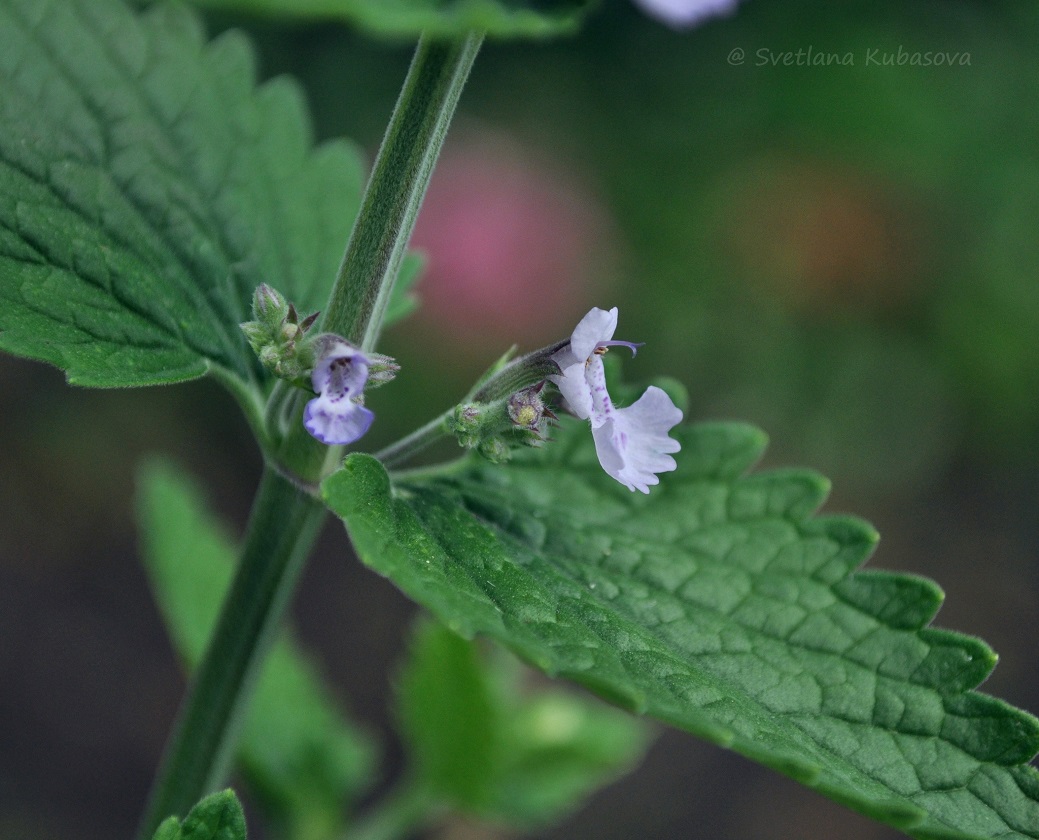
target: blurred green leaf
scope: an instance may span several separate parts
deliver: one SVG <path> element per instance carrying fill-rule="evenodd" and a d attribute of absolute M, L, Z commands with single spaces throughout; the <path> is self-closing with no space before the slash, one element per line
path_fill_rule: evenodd
<path fill-rule="evenodd" d="M 681 428 L 679 466 L 647 497 L 631 493 L 602 474 L 584 424 L 566 422 L 553 445 L 501 469 L 472 461 L 437 476 L 392 484 L 378 460 L 356 453 L 322 486 L 327 503 L 345 522 L 362 558 L 461 635 L 487 634 L 549 674 L 570 678 L 634 710 L 647 713 L 746 755 L 919 838 L 1039 838 L 1039 772 L 1026 764 L 1039 747 L 1039 721 L 1007 704 L 971 690 L 991 672 L 996 657 L 981 640 L 927 627 L 943 599 L 937 585 L 913 576 L 854 571 L 871 553 L 878 538 L 869 524 L 848 517 L 812 516 L 828 492 L 828 482 L 814 473 L 790 470 L 743 475 L 764 451 L 765 435 L 741 424 L 716 424 Z"/>
<path fill-rule="evenodd" d="M 325 838 L 341 827 L 346 806 L 370 781 L 374 757 L 370 739 L 347 722 L 313 661 L 289 636 L 275 645 L 259 676 L 244 725 L 239 757 L 251 786 L 286 835 L 301 840 Z M 201 657 L 233 573 L 236 553 L 232 541 L 211 515 L 200 491 L 188 477 L 164 461 L 150 461 L 140 469 L 138 505 L 143 557 L 155 594 L 178 652 L 193 667 Z"/>
<path fill-rule="evenodd" d="M 506 38 L 547 38 L 575 32 L 592 4 L 592 0 L 548 0 L 544 2 L 517 2 L 513 0 L 192 0 L 203 8 L 237 10 L 256 14 L 345 20 L 376 35 L 394 37 L 417 37 L 424 32 L 441 37 L 459 36 L 471 30 L 482 31 L 493 37 Z"/>
<path fill-rule="evenodd" d="M 194 806 L 182 823 L 175 817 L 170 817 L 161 824 L 154 835 L 154 840 L 246 840 L 247 834 L 243 810 L 233 790 L 227 790 L 209 795 Z"/>
<path fill-rule="evenodd" d="M 502 738 L 503 765 L 486 811 L 497 820 L 520 826 L 539 826 L 559 820 L 598 788 L 633 768 L 642 757 L 649 742 L 646 727 L 627 714 L 568 692 L 543 690 L 534 693 L 505 717 Z"/>
<path fill-rule="evenodd" d="M 63 367 L 72 383 L 99 387 L 158 384 L 192 379 L 216 367 L 248 389 L 263 375 L 237 324 L 248 319 L 252 291 L 262 282 L 271 283 L 306 312 L 323 306 L 359 203 L 363 166 L 351 145 L 336 141 L 314 151 L 301 93 L 294 83 L 280 78 L 256 88 L 253 52 L 242 36 L 230 32 L 207 46 L 196 18 L 181 6 L 163 5 L 137 17 L 116 0 L 1 0 L 0 5 L 0 297 L 0 349 Z"/>
<path fill-rule="evenodd" d="M 577 806 L 589 793 L 634 766 L 648 742 L 644 726 L 629 716 L 585 698 L 557 690 L 521 690 L 515 667 L 490 656 L 482 656 L 475 645 L 441 625 L 424 619 L 417 627 L 397 685 L 398 717 L 418 779 L 435 794 L 461 810 L 491 820 L 518 826 L 549 824 Z"/>
<path fill-rule="evenodd" d="M 418 776 L 438 794 L 462 809 L 476 809 L 483 805 L 493 784 L 499 750 L 497 709 L 490 685 L 472 645 L 440 625 L 425 621 L 417 627 L 397 684 L 397 707 L 401 728 Z"/>

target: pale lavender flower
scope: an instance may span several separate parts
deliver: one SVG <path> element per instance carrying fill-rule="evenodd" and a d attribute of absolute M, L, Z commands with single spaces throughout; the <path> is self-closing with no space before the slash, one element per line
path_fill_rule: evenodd
<path fill-rule="evenodd" d="M 611 340 L 617 326 L 618 309 L 606 310 L 593 308 L 577 325 L 568 344 L 551 357 L 560 366 L 561 374 L 550 378 L 562 394 L 570 411 L 580 418 L 590 420 L 597 455 L 603 469 L 612 477 L 633 491 L 649 492 L 649 486 L 659 483 L 657 473 L 674 470 L 677 464 L 670 454 L 679 451 L 681 445 L 667 434 L 681 420 L 683 415 L 663 390 L 652 385 L 632 406 L 616 408 L 607 390 L 602 355 L 609 346 L 627 346 L 635 352 L 639 345 L 628 342 Z"/>
<path fill-rule="evenodd" d="M 712 17 L 730 14 L 736 10 L 739 0 L 635 0 L 636 4 L 647 14 L 675 28 L 691 28 Z"/>
<path fill-rule="evenodd" d="M 374 414 L 360 403 L 369 372 L 369 360 L 362 352 L 342 339 L 337 338 L 327 343 L 327 349 L 318 356 L 311 377 L 313 388 L 319 396 L 309 401 L 304 412 L 304 426 L 310 434 L 323 443 L 331 445 L 352 443 L 362 437 L 368 430 L 374 419 Z"/>

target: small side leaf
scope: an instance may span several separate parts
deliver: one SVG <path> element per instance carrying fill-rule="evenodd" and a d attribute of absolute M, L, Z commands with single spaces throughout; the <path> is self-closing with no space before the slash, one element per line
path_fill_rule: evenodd
<path fill-rule="evenodd" d="M 502 752 L 505 757 L 493 798 L 485 810 L 495 820 L 523 828 L 533 828 L 554 823 L 579 806 L 594 791 L 632 769 L 641 760 L 650 741 L 647 728 L 638 720 L 617 710 L 573 693 L 555 690 L 536 692 L 506 718 Z"/>
<path fill-rule="evenodd" d="M 357 150 L 339 141 L 314 150 L 300 90 L 285 78 L 256 87 L 254 54 L 241 34 L 230 33 L 207 45 L 196 17 L 179 5 L 162 5 L 136 16 L 117 0 L 0 0 L 0 349 L 61 367 L 72 383 L 102 388 L 182 382 L 217 368 L 246 389 L 256 389 L 263 374 L 238 325 L 248 319 L 252 292 L 262 281 L 277 287 L 304 312 L 323 307 L 360 199 L 363 171 Z"/>
<path fill-rule="evenodd" d="M 629 493 L 602 473 L 585 425 L 564 420 L 551 447 L 521 455 L 505 469 L 478 463 L 393 485 L 379 461 L 355 454 L 322 487 L 328 505 L 343 519 L 362 559 L 464 637 L 485 633 L 549 674 L 571 678 L 620 704 L 730 747 L 876 819 L 927 840 L 1039 838 L 1039 772 L 1027 764 L 1039 747 L 1039 720 L 974 689 L 996 663 L 993 651 L 977 639 L 927 626 L 943 596 L 935 584 L 915 577 L 856 571 L 876 547 L 877 535 L 868 524 L 850 517 L 814 515 L 829 490 L 825 479 L 804 470 L 744 474 L 761 455 L 766 438 L 757 430 L 733 423 L 680 428 L 677 472 L 666 475 L 649 496 Z"/>
<path fill-rule="evenodd" d="M 347 723 L 314 663 L 289 636 L 275 645 L 259 677 L 245 722 L 239 757 L 249 783 L 272 818 L 284 827 L 306 825 L 314 836 L 332 835 L 341 827 L 345 805 L 365 787 L 371 776 L 374 755 L 370 741 L 362 732 Z M 184 475 L 162 461 L 152 461 L 141 468 L 139 483 L 139 518 L 146 569 L 177 650 L 192 667 L 200 659 L 234 569 L 236 555 L 231 540 L 210 514 L 196 486 Z"/>
<path fill-rule="evenodd" d="M 397 687 L 398 716 L 415 775 L 431 793 L 461 811 L 493 822 L 519 827 L 531 827 L 551 823 L 579 805 L 588 794 L 632 767 L 647 747 L 646 728 L 631 717 L 568 691 L 522 688 L 516 660 L 491 655 L 441 625 L 425 619 L 418 624 Z"/>
<path fill-rule="evenodd" d="M 196 804 L 181 823 L 174 817 L 170 817 L 161 824 L 153 836 L 153 840 L 246 840 L 247 834 L 243 810 L 233 790 L 227 790 L 209 795 Z"/>
<path fill-rule="evenodd" d="M 399 675 L 396 688 L 397 714 L 415 772 L 435 794 L 463 810 L 477 810 L 483 806 L 493 784 L 500 747 L 498 742 L 499 713 L 491 687 L 480 663 L 474 646 L 442 627 L 431 622 L 423 622 L 415 629 L 408 656 Z"/>

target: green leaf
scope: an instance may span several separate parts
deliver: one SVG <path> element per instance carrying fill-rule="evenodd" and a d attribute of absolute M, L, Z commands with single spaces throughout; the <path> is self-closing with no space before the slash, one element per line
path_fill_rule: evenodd
<path fill-rule="evenodd" d="M 491 687 L 473 646 L 442 626 L 425 621 L 416 628 L 407 659 L 397 682 L 397 709 L 401 727 L 416 773 L 435 793 L 463 809 L 477 809 L 484 804 L 493 781 L 498 755 L 498 713 Z"/>
<path fill-rule="evenodd" d="M 372 774 L 373 751 L 368 738 L 346 722 L 315 664 L 289 636 L 275 645 L 259 677 L 244 726 L 239 756 L 246 777 L 271 815 L 294 837 L 326 837 L 340 827 L 345 804 L 364 789 Z M 201 493 L 187 477 L 167 463 L 152 460 L 140 469 L 139 514 L 144 559 L 156 596 L 179 653 L 192 667 L 200 660 L 233 572 L 236 556 L 232 541 L 210 514 Z"/>
<path fill-rule="evenodd" d="M 247 834 L 243 810 L 233 790 L 227 790 L 209 795 L 194 806 L 182 823 L 175 817 L 170 817 L 161 824 L 153 836 L 154 840 L 246 840 Z"/>
<path fill-rule="evenodd" d="M 303 18 L 340 19 L 361 27 L 376 35 L 394 37 L 417 37 L 423 32 L 442 37 L 456 37 L 476 29 L 497 38 L 547 38 L 576 32 L 583 18 L 593 3 L 589 0 L 548 0 L 544 2 L 516 2 L 512 0 L 192 0 L 199 6 L 211 9 L 228 9 L 264 15 L 286 15 Z"/>
<path fill-rule="evenodd" d="M 550 823 L 576 807 L 592 791 L 634 766 L 648 744 L 645 728 L 629 716 L 572 693 L 555 690 L 523 690 L 515 662 L 481 654 L 474 643 L 465 640 L 442 625 L 426 620 L 418 624 L 397 685 L 398 716 L 415 774 L 426 788 L 458 809 L 496 822 L 526 827 Z"/>
<path fill-rule="evenodd" d="M 537 692 L 505 715 L 501 754 L 504 758 L 490 801 L 484 809 L 493 819 L 522 827 L 534 827 L 555 822 L 577 807 L 595 790 L 633 768 L 649 745 L 647 730 L 638 720 L 617 710 L 569 692 L 555 690 Z"/>
<path fill-rule="evenodd" d="M 307 312 L 324 305 L 360 198 L 363 166 L 354 147 L 337 141 L 314 151 L 300 89 L 284 78 L 255 87 L 254 55 L 243 37 L 232 32 L 206 45 L 196 17 L 180 6 L 164 5 L 138 17 L 114 0 L 0 0 L 0 349 L 60 366 L 74 384 L 105 387 L 157 384 L 188 380 L 216 368 L 241 389 L 253 390 L 262 373 L 237 324 L 247 320 L 253 289 L 266 281 Z"/>
<path fill-rule="evenodd" d="M 462 635 L 487 634 L 548 673 L 572 679 L 631 709 L 657 717 L 768 765 L 870 816 L 922 838 L 1039 838 L 1039 772 L 1026 764 L 1039 747 L 1039 721 L 997 700 L 971 690 L 991 671 L 996 657 L 981 640 L 927 627 L 943 597 L 934 583 L 911 576 L 854 571 L 871 553 L 878 538 L 870 525 L 850 517 L 812 516 L 829 491 L 827 481 L 810 472 L 786 470 L 744 475 L 764 449 L 764 434 L 736 423 L 681 428 L 678 468 L 647 496 L 630 493 L 601 473 L 585 425 L 566 421 L 554 444 L 500 469 L 474 461 L 437 476 L 392 484 L 378 460 L 355 454 L 322 486 L 328 505 L 344 519 L 362 559 Z"/>

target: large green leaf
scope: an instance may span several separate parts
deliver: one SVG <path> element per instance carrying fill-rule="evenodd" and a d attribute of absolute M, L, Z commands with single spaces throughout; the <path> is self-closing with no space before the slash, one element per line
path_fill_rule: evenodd
<path fill-rule="evenodd" d="M 915 577 L 855 569 L 870 555 L 878 538 L 871 526 L 854 518 L 812 515 L 827 495 L 828 482 L 809 471 L 777 471 L 744 475 L 764 449 L 764 435 L 743 425 L 723 424 L 681 428 L 678 468 L 647 496 L 632 494 L 602 474 L 583 424 L 567 422 L 552 445 L 504 468 L 471 462 L 439 476 L 392 484 L 378 460 L 355 454 L 322 487 L 329 506 L 343 518 L 363 560 L 461 634 L 486 633 L 548 673 L 576 680 L 633 710 L 653 715 L 779 770 L 854 808 L 921 838 L 1039 838 L 1039 773 L 1026 764 L 1039 747 L 1039 721 L 995 699 L 971 690 L 991 672 L 996 656 L 978 639 L 927 627 L 943 597 L 935 584 Z"/>
<path fill-rule="evenodd" d="M 154 840 L 246 840 L 247 835 L 244 814 L 241 806 L 233 791 L 229 789 L 208 796 L 195 805 L 182 822 L 171 816 L 161 824 L 154 835 Z"/>
<path fill-rule="evenodd" d="M 340 829 L 346 805 L 372 780 L 373 751 L 368 737 L 347 722 L 314 663 L 289 636 L 277 643 L 262 668 L 245 721 L 239 755 L 245 774 L 271 816 L 293 837 L 328 837 Z M 144 563 L 178 653 L 193 667 L 201 658 L 235 567 L 234 544 L 209 512 L 204 498 L 191 480 L 165 462 L 151 461 L 140 470 L 139 509 Z"/>
<path fill-rule="evenodd" d="M 397 37 L 416 37 L 423 33 L 444 37 L 460 36 L 471 30 L 483 31 L 495 38 L 546 38 L 575 32 L 593 0 L 544 0 L 537 2 L 510 0 L 192 0 L 195 4 L 206 8 L 239 10 L 257 14 L 345 20 L 378 35 Z"/>
<path fill-rule="evenodd" d="M 178 6 L 161 6 L 139 17 L 114 0 L 0 0 L 0 349 L 60 366 L 74 384 L 97 386 L 147 385 L 191 379 L 215 367 L 247 385 L 259 378 L 259 367 L 237 325 L 248 318 L 253 288 L 266 281 L 307 311 L 323 306 L 359 202 L 363 171 L 355 149 L 338 141 L 314 151 L 299 89 L 282 78 L 256 88 L 253 54 L 244 39 L 233 32 L 206 46 L 195 16 Z"/>

